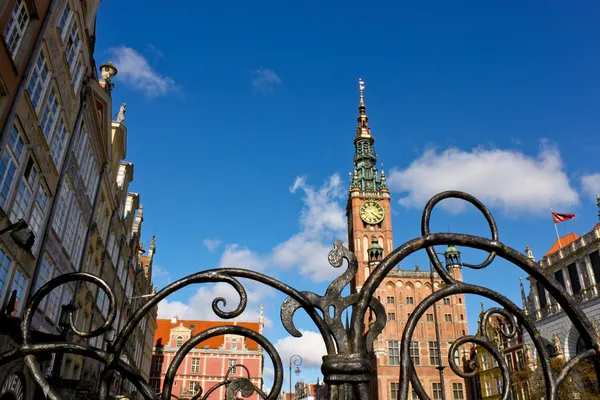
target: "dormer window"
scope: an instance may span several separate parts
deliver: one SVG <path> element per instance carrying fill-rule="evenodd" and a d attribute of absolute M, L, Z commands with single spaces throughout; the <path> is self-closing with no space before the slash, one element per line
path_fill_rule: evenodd
<path fill-rule="evenodd" d="M 183 337 L 181 336 L 177 336 L 176 341 L 176 347 L 181 347 L 183 343 Z"/>
<path fill-rule="evenodd" d="M 237 339 L 233 338 L 235 339 L 231 339 L 231 349 L 237 349 Z"/>

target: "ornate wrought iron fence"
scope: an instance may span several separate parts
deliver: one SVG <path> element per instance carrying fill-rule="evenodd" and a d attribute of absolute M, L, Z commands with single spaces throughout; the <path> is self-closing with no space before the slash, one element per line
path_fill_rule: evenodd
<path fill-rule="evenodd" d="M 329 255 L 329 263 L 338 269 L 346 259 L 347 269 L 330 284 L 323 296 L 307 291 L 300 291 L 267 275 L 244 269 L 214 269 L 195 273 L 165 287 L 134 313 L 106 350 L 83 344 L 70 343 L 36 344 L 31 341 L 31 325 L 34 312 L 42 300 L 56 287 L 75 281 L 85 281 L 99 286 L 109 296 L 110 312 L 104 325 L 90 332 L 79 331 L 70 314 L 71 330 L 81 338 L 90 338 L 104 334 L 110 329 L 116 317 L 115 296 L 110 286 L 98 277 L 85 273 L 74 273 L 63 275 L 46 283 L 32 297 L 24 312 L 21 324 L 22 345 L 0 356 L 0 365 L 23 358 L 33 378 L 50 400 L 60 400 L 42 374 L 34 356 L 43 353 L 72 353 L 95 359 L 105 364 L 100 379 L 99 397 L 103 400 L 107 399 L 114 371 L 129 380 L 145 399 L 170 399 L 176 371 L 186 355 L 198 344 L 212 337 L 227 334 L 240 335 L 258 342 L 274 364 L 274 379 L 271 391 L 267 395 L 243 377 L 225 380 L 227 399 L 233 399 L 239 391 L 245 398 L 255 392 L 269 400 L 275 400 L 281 392 L 283 381 L 283 367 L 281 359 L 274 346 L 263 335 L 244 327 L 231 325 L 214 327 L 198 333 L 180 347 L 167 370 L 161 395 L 157 395 L 136 369 L 120 360 L 126 341 L 145 315 L 170 294 L 191 284 L 224 282 L 232 286 L 239 296 L 239 303 L 232 312 L 221 309 L 225 302 L 223 298 L 213 299 L 212 309 L 219 318 L 230 319 L 239 316 L 247 306 L 247 293 L 238 278 L 250 279 L 276 289 L 288 296 L 281 306 L 281 319 L 284 327 L 294 337 L 302 336 L 293 323 L 293 315 L 300 309 L 306 312 L 322 335 L 327 353 L 323 356 L 322 371 L 331 399 L 371 399 L 370 354 L 374 341 L 386 325 L 386 314 L 383 306 L 374 296 L 375 290 L 391 270 L 410 254 L 425 248 L 433 267 L 446 284 L 419 303 L 409 319 L 401 336 L 399 400 L 407 400 L 410 384 L 421 400 L 429 399 L 420 382 L 409 355 L 409 346 L 417 323 L 429 307 L 450 295 L 473 294 L 485 297 L 500 304 L 503 308 L 493 308 L 485 312 L 480 321 L 481 333 L 491 315 L 499 315 L 507 321 L 506 328 L 500 332 L 508 339 L 514 338 L 518 324 L 529 334 L 537 351 L 545 385 L 545 399 L 556 400 L 559 386 L 583 360 L 592 359 L 598 372 L 600 340 L 593 326 L 577 304 L 554 278 L 526 256 L 500 242 L 496 224 L 489 210 L 473 196 L 462 192 L 448 191 L 436 195 L 427 203 L 422 216 L 421 227 L 422 236 L 406 242 L 384 258 L 373 271 L 359 292 L 343 297 L 342 291 L 357 273 L 358 264 L 355 256 L 337 240 Z M 481 264 L 462 264 L 465 268 L 484 269 L 498 256 L 516 265 L 542 285 L 560 305 L 585 343 L 586 350 L 570 360 L 556 374 L 551 367 L 551 355 L 535 325 L 518 306 L 502 294 L 487 288 L 455 280 L 442 265 L 432 246 L 450 244 L 482 250 L 489 254 Z M 469 202 L 483 214 L 490 228 L 491 238 L 455 233 L 430 233 L 431 213 L 436 204 L 447 198 L 456 198 Z M 461 345 L 472 343 L 486 348 L 499 365 L 503 377 L 502 400 L 509 397 L 510 375 L 506 361 L 485 334 L 480 336 L 468 335 L 459 338 L 449 347 L 448 362 L 451 368 L 459 376 L 467 378 L 478 373 L 477 367 L 468 374 L 459 368 L 453 356 Z M 342 313 L 351 306 L 352 310 L 349 330 L 342 324 Z M 365 313 L 370 309 L 376 316 L 375 322 L 365 327 Z M 193 399 L 205 399 L 213 390 L 203 393 L 200 387 Z"/>

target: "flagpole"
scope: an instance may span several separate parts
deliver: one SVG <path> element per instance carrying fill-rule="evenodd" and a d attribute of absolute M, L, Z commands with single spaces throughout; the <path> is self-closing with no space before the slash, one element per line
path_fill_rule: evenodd
<path fill-rule="evenodd" d="M 553 221 L 555 228 L 559 245 L 559 248 L 562 249 L 562 246 L 556 222 L 554 222 L 554 215 L 553 217 Z M 553 213 L 553 211 L 551 208 L 551 213 Z"/>

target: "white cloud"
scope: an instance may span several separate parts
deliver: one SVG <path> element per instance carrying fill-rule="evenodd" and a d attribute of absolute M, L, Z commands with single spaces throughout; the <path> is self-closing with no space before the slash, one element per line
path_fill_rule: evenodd
<path fill-rule="evenodd" d="M 455 148 L 451 148 L 439 153 L 434 150 L 428 150 L 404 170 L 392 170 L 388 178 L 388 185 L 392 191 L 407 193 L 399 202 L 402 206 L 422 208 L 433 195 L 446 190 L 461 190 L 474 195 L 488 206 L 499 207 L 506 211 L 537 214 L 546 212 L 551 208 L 567 208 L 579 204 L 579 195 L 570 184 L 558 150 L 553 146 L 543 143 L 537 157 L 530 157 L 518 151 L 476 148 L 471 151 L 465 151 Z M 462 202 L 445 202 L 439 204 L 451 212 L 461 212 L 466 205 Z"/>
<path fill-rule="evenodd" d="M 322 363 L 322 358 L 327 352 L 322 336 L 318 332 L 299 329 L 303 336 L 298 338 L 290 336 L 278 340 L 274 345 L 278 351 L 282 360 L 289 360 L 292 355 L 299 354 L 302 358 L 302 366 L 305 368 L 319 368 Z"/>
<path fill-rule="evenodd" d="M 152 265 L 152 277 L 155 284 L 160 282 L 161 283 L 167 284 L 171 283 L 172 279 L 170 274 L 168 270 L 157 264 Z"/>
<path fill-rule="evenodd" d="M 600 193 L 600 173 L 596 173 L 594 174 L 588 175 L 581 177 L 581 185 L 584 192 L 587 195 L 594 197 Z"/>
<path fill-rule="evenodd" d="M 217 239 L 213 239 L 207 238 L 203 240 L 204 247 L 205 246 L 211 253 L 214 252 L 222 243 L 222 241 Z"/>
<path fill-rule="evenodd" d="M 258 271 L 264 269 L 267 264 L 257 253 L 245 247 L 235 244 L 230 244 L 226 246 L 221 258 L 219 268 L 244 268 Z"/>
<path fill-rule="evenodd" d="M 167 94 L 177 88 L 175 81 L 170 77 L 162 75 L 154 69 L 143 55 L 134 49 L 126 46 L 120 46 L 109 50 L 113 58 L 113 63 L 119 71 L 115 78 L 117 80 L 123 81 L 125 85 L 142 92 L 149 97 L 155 97 Z M 155 52 L 159 49 L 155 48 Z"/>
<path fill-rule="evenodd" d="M 219 304 L 219 308 L 224 311 L 233 311 L 239 303 L 239 296 L 233 287 L 226 283 L 221 282 L 214 284 L 201 284 L 194 295 L 189 298 L 187 302 L 163 300 L 159 304 L 158 313 L 158 317 L 162 319 L 167 319 L 176 316 L 181 319 L 190 320 L 217 320 L 219 319 L 212 309 L 212 303 L 215 298 L 221 297 L 226 300 L 226 305 Z M 247 281 L 242 281 L 242 284 L 246 290 L 248 300 L 246 310 L 236 320 L 241 321 L 258 322 L 260 313 L 260 306 L 272 292 L 267 290 L 257 284 Z M 272 321 L 265 316 L 265 327 L 272 327 Z"/>
<path fill-rule="evenodd" d="M 282 86 L 282 81 L 280 77 L 271 69 L 267 69 L 259 68 L 253 72 L 253 76 L 252 85 L 255 89 L 266 95 L 270 94 L 274 92 L 276 88 Z"/>
<path fill-rule="evenodd" d="M 301 274 L 316 282 L 327 281 L 339 275 L 340 271 L 329 265 L 327 256 L 332 247 L 334 240 L 345 238 L 346 226 L 345 213 L 340 203 L 343 193 L 343 189 L 339 175 L 334 174 L 318 189 L 306 184 L 306 178 L 298 177 L 290 189 L 293 194 L 300 190 L 304 195 L 303 199 L 304 205 L 299 218 L 301 231 L 275 247 L 271 255 L 271 259 L 274 264 L 286 268 L 296 267 Z"/>

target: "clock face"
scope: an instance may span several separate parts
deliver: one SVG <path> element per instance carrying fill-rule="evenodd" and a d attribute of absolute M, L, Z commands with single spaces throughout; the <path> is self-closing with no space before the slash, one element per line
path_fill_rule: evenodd
<path fill-rule="evenodd" d="M 378 203 L 374 201 L 367 201 L 361 205 L 360 210 L 360 216 L 363 221 L 369 224 L 377 224 L 381 222 L 384 218 L 385 214 L 383 207 Z"/>

